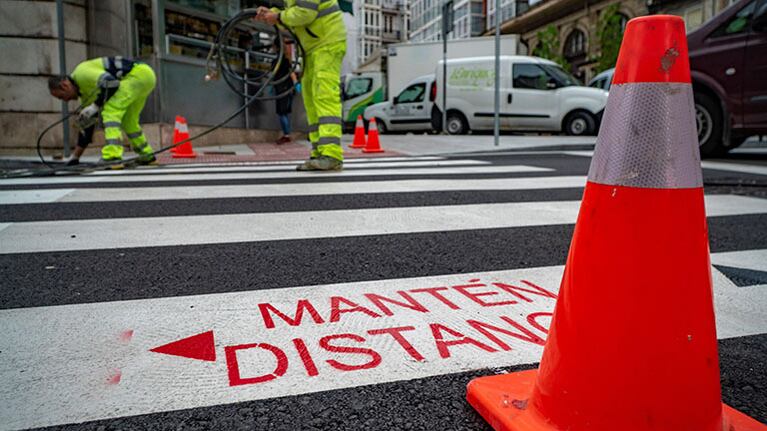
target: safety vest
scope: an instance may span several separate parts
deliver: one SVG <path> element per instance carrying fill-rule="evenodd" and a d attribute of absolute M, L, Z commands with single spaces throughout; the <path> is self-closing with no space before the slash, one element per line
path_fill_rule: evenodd
<path fill-rule="evenodd" d="M 74 70 L 70 77 L 78 87 L 80 98 L 81 105 L 88 105 L 95 102 L 101 106 L 119 88 L 120 80 L 128 74 L 138 62 L 127 58 L 118 56 L 114 57 L 104 57 L 87 60 L 79 64 Z"/>
<path fill-rule="evenodd" d="M 280 22 L 291 29 L 295 33 L 304 49 L 308 53 L 321 46 L 346 41 L 346 29 L 343 21 L 341 8 L 336 0 L 286 0 L 284 9 L 280 10 Z"/>

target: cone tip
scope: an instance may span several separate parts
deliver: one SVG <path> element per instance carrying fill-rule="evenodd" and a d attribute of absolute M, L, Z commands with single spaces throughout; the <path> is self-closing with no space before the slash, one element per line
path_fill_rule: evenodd
<path fill-rule="evenodd" d="M 629 21 L 626 27 L 613 79 L 613 84 L 621 84 L 647 82 L 666 82 L 691 83 L 685 24 L 683 19 L 677 16 L 667 15 L 653 15 L 635 18 Z"/>

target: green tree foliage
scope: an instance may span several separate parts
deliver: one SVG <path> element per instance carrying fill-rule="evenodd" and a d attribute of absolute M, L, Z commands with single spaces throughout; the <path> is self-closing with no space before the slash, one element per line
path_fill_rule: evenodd
<path fill-rule="evenodd" d="M 603 10 L 600 15 L 598 22 L 597 35 L 599 40 L 601 54 L 597 61 L 596 74 L 615 66 L 618 56 L 623 35 L 621 23 L 621 16 L 618 12 L 619 8 L 619 3 L 614 3 Z"/>
<path fill-rule="evenodd" d="M 556 27 L 552 24 L 537 33 L 538 42 L 534 49 L 532 55 L 548 59 L 557 63 L 562 66 L 565 70 L 569 70 L 570 66 L 565 58 L 562 56 L 560 42 L 559 33 Z"/>

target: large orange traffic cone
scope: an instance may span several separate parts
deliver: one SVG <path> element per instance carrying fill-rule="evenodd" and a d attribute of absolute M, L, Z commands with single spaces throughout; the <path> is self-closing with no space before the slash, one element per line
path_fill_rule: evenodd
<path fill-rule="evenodd" d="M 176 116 L 174 130 L 173 144 L 179 144 L 178 143 L 189 139 L 190 135 L 189 134 L 187 120 L 181 116 Z M 189 141 L 172 149 L 171 148 L 173 158 L 194 158 L 198 155 L 194 152 L 191 141 Z"/>
<path fill-rule="evenodd" d="M 380 144 L 379 135 L 375 118 L 371 118 L 369 124 L 367 140 L 367 144 L 363 150 L 364 153 L 379 153 L 384 152 Z"/>
<path fill-rule="evenodd" d="M 350 148 L 365 148 L 366 144 L 366 139 L 365 134 L 364 123 L 361 115 L 358 115 L 356 122 L 355 128 L 354 139 L 352 145 L 350 145 Z"/>
<path fill-rule="evenodd" d="M 551 326 L 539 369 L 476 379 L 468 384 L 467 401 L 497 430 L 532 431 L 568 430 L 573 431 L 727 431 L 766 430 L 765 426 L 722 403 L 703 190 L 684 22 L 680 17 L 656 15 L 632 19 L 627 26 L 583 198 Z"/>

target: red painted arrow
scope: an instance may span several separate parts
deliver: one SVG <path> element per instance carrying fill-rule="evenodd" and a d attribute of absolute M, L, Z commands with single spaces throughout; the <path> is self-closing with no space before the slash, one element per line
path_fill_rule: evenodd
<path fill-rule="evenodd" d="M 151 349 L 150 351 L 165 354 L 189 358 L 198 360 L 215 362 L 216 356 L 213 331 L 209 331 L 185 338 Z"/>

